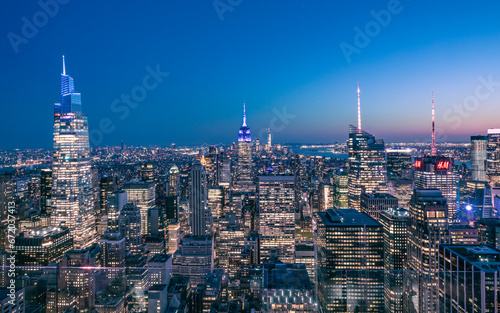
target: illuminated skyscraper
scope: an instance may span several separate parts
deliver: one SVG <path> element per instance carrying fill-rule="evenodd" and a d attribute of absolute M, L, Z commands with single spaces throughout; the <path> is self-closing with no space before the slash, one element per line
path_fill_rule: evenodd
<path fill-rule="evenodd" d="M 245 105 L 244 103 L 243 112 L 243 123 L 239 130 L 238 135 L 238 153 L 237 180 L 236 184 L 238 189 L 242 191 L 250 191 L 253 183 L 252 170 L 252 152 L 251 133 L 249 128 L 246 123 L 246 116 Z"/>
<path fill-rule="evenodd" d="M 0 174 L 0 221 L 6 220 L 8 215 L 8 211 L 9 207 L 12 207 L 13 195 L 13 187 L 12 178 L 11 174 Z"/>
<path fill-rule="evenodd" d="M 498 287 L 500 283 L 499 275 L 500 267 L 500 251 L 491 247 L 480 245 L 454 245 L 440 245 L 439 250 L 439 312 L 469 312 L 473 313 L 492 312 L 499 312 L 500 308 Z"/>
<path fill-rule="evenodd" d="M 127 250 L 134 254 L 139 254 L 143 252 L 142 242 L 141 225 L 141 216 L 140 211 L 135 203 L 127 203 L 122 209 L 119 218 L 119 231 L 122 237 L 126 238 L 126 246 Z"/>
<path fill-rule="evenodd" d="M 391 208 L 398 208 L 398 199 L 390 194 L 384 193 L 374 193 L 370 194 L 362 193 L 360 198 L 361 200 L 361 209 L 360 211 L 365 213 L 377 220 L 379 220 L 379 216 L 381 211 Z"/>
<path fill-rule="evenodd" d="M 435 157 L 416 158 L 414 165 L 414 182 L 415 188 L 428 189 L 438 189 L 442 191 L 442 195 L 446 198 L 448 206 L 448 216 L 454 219 L 457 215 L 457 211 L 459 206 L 458 195 L 459 174 L 453 172 L 453 159 L 445 157 L 433 156 Z"/>
<path fill-rule="evenodd" d="M 271 250 L 276 250 L 278 259 L 284 263 L 294 263 L 295 249 L 295 176 L 260 176 L 258 186 L 258 197 L 259 219 L 260 223 L 259 232 L 261 236 L 260 243 L 260 262 L 265 263 L 269 259 Z"/>
<path fill-rule="evenodd" d="M 486 181 L 486 168 L 487 150 L 487 146 L 488 136 L 471 136 L 471 172 L 473 181 Z"/>
<path fill-rule="evenodd" d="M 412 179 L 412 149 L 386 149 L 387 159 L 387 171 L 388 179 L 398 179 L 405 178 Z"/>
<path fill-rule="evenodd" d="M 119 216 L 123 207 L 127 204 L 128 200 L 127 199 L 127 194 L 124 190 L 120 190 L 113 193 L 108 197 L 107 204 L 107 227 L 110 232 L 119 232 Z"/>
<path fill-rule="evenodd" d="M 486 175 L 488 183 L 493 187 L 500 187 L 500 129 L 488 129 L 487 139 L 488 137 L 487 148 Z"/>
<path fill-rule="evenodd" d="M 108 214 L 107 213 L 107 205 L 108 197 L 117 190 L 116 176 L 105 176 L 100 179 L 99 190 L 100 188 L 100 211 L 95 213 L 97 214 L 96 215 L 100 216 Z"/>
<path fill-rule="evenodd" d="M 119 294 L 125 291 L 126 282 L 125 275 L 125 271 L 126 241 L 119 232 L 112 232 L 106 231 L 100 240 L 100 245 L 103 270 L 103 274 L 105 275 L 108 288 L 116 294 Z"/>
<path fill-rule="evenodd" d="M 91 163 L 87 117 L 82 113 L 81 104 L 81 94 L 75 91 L 72 77 L 66 74 L 63 56 L 63 72 L 61 76 L 61 103 L 56 103 L 54 109 L 53 151 L 52 176 L 52 193 L 51 226 L 57 226 L 61 225 L 69 228 L 74 240 L 74 245 L 76 249 L 86 248 L 96 242 L 97 236 L 95 226 L 94 205 L 91 175 Z"/>
<path fill-rule="evenodd" d="M 99 248 L 97 243 L 83 250 L 71 250 L 64 255 L 59 263 L 60 268 L 60 272 L 58 276 L 58 284 L 59 290 L 57 312 L 71 311 L 73 308 L 75 312 L 91 312 L 95 304 L 97 269 L 100 265 L 98 260 Z"/>
<path fill-rule="evenodd" d="M 221 177 L 219 185 L 225 187 L 229 187 L 231 184 L 231 161 L 229 160 L 223 160 L 221 166 Z"/>
<path fill-rule="evenodd" d="M 440 189 L 415 189 L 410 204 L 410 216 L 408 228 L 408 268 L 411 272 L 411 277 L 405 287 L 405 300 L 407 307 L 406 312 L 410 312 L 416 310 L 418 312 L 431 312 L 436 310 L 437 300 L 437 279 L 438 257 L 438 248 L 440 244 L 449 243 L 448 207 L 446 199 Z"/>
<path fill-rule="evenodd" d="M 142 235 L 148 234 L 148 210 L 155 206 L 155 184 L 151 182 L 132 182 L 125 184 L 123 189 L 127 192 L 127 197 L 129 202 L 135 203 L 140 212 L 141 216 L 141 231 Z"/>
<path fill-rule="evenodd" d="M 141 165 L 141 180 L 147 182 L 153 182 L 155 177 L 154 172 L 154 168 L 153 164 L 150 164 L 146 163 Z"/>
<path fill-rule="evenodd" d="M 52 183 L 52 170 L 48 168 L 44 168 L 46 169 L 41 169 L 41 184 L 40 182 L 41 188 L 41 213 L 44 214 L 50 214 L 51 208 Z"/>
<path fill-rule="evenodd" d="M 318 283 L 318 298 L 322 312 L 384 312 L 384 279 L 383 270 L 384 266 L 383 233 L 383 228 L 381 224 L 366 214 L 352 209 L 342 209 L 336 210 L 330 209 L 324 212 L 317 212 L 317 251 Z"/>
<path fill-rule="evenodd" d="M 399 207 L 403 208 L 408 209 L 414 187 L 413 178 L 411 179 L 394 179 L 388 181 L 388 189 L 390 194 L 398 198 Z"/>
<path fill-rule="evenodd" d="M 190 179 L 190 187 L 189 202 L 191 213 L 191 231 L 194 236 L 210 235 L 212 231 L 212 215 L 208 206 L 208 200 L 207 195 L 208 191 L 206 173 L 203 166 L 200 162 L 196 162 L 191 166 Z"/>
<path fill-rule="evenodd" d="M 21 232 L 19 235 L 15 237 L 15 242 L 13 250 L 16 251 L 16 257 L 17 265 L 21 266 L 25 266 L 29 265 L 34 266 L 45 266 L 52 262 L 58 262 L 66 252 L 72 249 L 73 245 L 73 238 L 71 237 L 67 228 L 51 227 L 45 227 L 29 231 Z"/>
<path fill-rule="evenodd" d="M 333 204 L 335 208 L 348 208 L 348 177 L 347 173 L 344 169 L 340 169 L 332 174 L 332 182 Z"/>
<path fill-rule="evenodd" d="M 169 176 L 168 181 L 169 179 L 168 195 L 171 196 L 178 196 L 180 193 L 180 175 L 179 168 L 175 165 L 174 165 L 170 168 L 169 172 Z"/>
<path fill-rule="evenodd" d="M 360 197 L 363 192 L 368 193 L 388 193 L 385 147 L 383 140 L 376 140 L 374 136 L 352 125 L 349 125 L 349 140 L 348 142 L 349 156 L 348 193 L 349 207 L 360 210 Z"/>
<path fill-rule="evenodd" d="M 398 313 L 403 312 L 403 292 L 405 273 L 407 249 L 407 236 L 409 213 L 407 210 L 400 208 L 391 208 L 380 213 L 379 222 L 383 225 L 384 233 L 384 292 L 385 312 Z"/>
<path fill-rule="evenodd" d="M 270 128 L 268 128 L 268 133 L 266 146 L 265 147 L 267 151 L 268 149 L 268 151 L 272 149 L 272 136 Z"/>
<path fill-rule="evenodd" d="M 212 272 L 214 267 L 214 246 L 213 237 L 208 235 L 204 236 L 200 236 L 186 235 L 181 241 L 178 249 L 172 257 L 172 272 L 173 276 L 188 276 L 192 287 L 194 287 L 205 282 L 207 274 Z"/>

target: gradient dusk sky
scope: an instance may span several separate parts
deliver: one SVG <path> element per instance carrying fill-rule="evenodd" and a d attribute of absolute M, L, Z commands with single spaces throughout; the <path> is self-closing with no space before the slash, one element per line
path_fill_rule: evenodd
<path fill-rule="evenodd" d="M 487 128 L 500 128 L 500 1 L 313 1 L 297 0 L 279 1 L 233 0 L 199 1 L 61 1 L 49 16 L 36 1 L 6 0 L 1 15 L 1 80 L 0 149 L 25 148 L 52 148 L 53 104 L 59 101 L 60 74 L 62 70 L 61 55 L 66 55 L 66 72 L 74 78 L 76 91 L 81 92 L 83 108 L 95 136 L 99 131 L 99 123 L 111 123 L 113 130 L 93 142 L 102 145 L 119 145 L 122 140 L 128 145 L 168 145 L 174 142 L 179 145 L 230 143 L 236 140 L 241 121 L 243 100 L 247 102 L 247 120 L 254 138 L 260 135 L 263 141 L 266 128 L 271 127 L 275 142 L 327 143 L 347 140 L 348 123 L 357 123 L 356 83 L 360 81 L 363 128 L 388 142 L 430 141 L 431 117 L 431 90 L 435 92 L 437 137 L 439 141 L 468 141 L 471 135 L 486 134 Z M 154 86 L 127 116 L 121 109 L 124 103 L 111 107 L 115 100 L 142 89 L 144 79 Z M 157 68 L 169 74 L 156 84 L 145 76 Z M 35 19 L 36 34 L 22 27 Z M 358 39 L 357 29 L 361 30 L 369 41 Z M 347 59 L 341 47 L 354 49 Z M 56 0 L 40 0 L 51 4 Z"/>

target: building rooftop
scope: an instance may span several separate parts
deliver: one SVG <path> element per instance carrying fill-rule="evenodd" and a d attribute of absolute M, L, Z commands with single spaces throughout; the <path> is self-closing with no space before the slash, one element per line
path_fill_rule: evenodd
<path fill-rule="evenodd" d="M 264 283 L 263 288 L 272 289 L 289 289 L 308 290 L 312 290 L 312 287 L 309 276 L 307 272 L 305 264 L 301 264 L 295 263 L 296 264 L 274 263 L 265 263 L 263 268 L 269 272 L 264 277 Z"/>
<path fill-rule="evenodd" d="M 171 254 L 156 254 L 147 262 L 161 262 L 163 263 L 168 261 L 168 260 L 171 256 Z"/>
<path fill-rule="evenodd" d="M 466 260 L 473 265 L 481 270 L 486 271 L 500 271 L 500 251 L 491 247 L 482 244 L 480 245 L 443 245 L 443 248 L 451 251 L 462 258 Z"/>
<path fill-rule="evenodd" d="M 166 287 L 167 289 L 167 285 L 165 284 L 156 284 L 152 286 L 149 290 L 150 291 L 161 291 L 165 290 Z"/>
<path fill-rule="evenodd" d="M 408 217 L 409 219 L 409 211 L 403 208 L 390 208 L 388 209 L 383 211 L 380 213 L 391 217 L 397 217 L 401 218 Z"/>
<path fill-rule="evenodd" d="M 153 186 L 154 186 L 154 182 L 135 181 L 133 182 L 128 182 L 124 184 L 123 189 L 136 189 L 149 188 Z"/>
<path fill-rule="evenodd" d="M 34 230 L 21 233 L 24 237 L 25 238 L 41 238 L 53 236 L 58 234 L 66 230 L 66 228 L 62 227 L 45 227 L 41 228 L 35 229 Z"/>
<path fill-rule="evenodd" d="M 329 209 L 323 212 L 318 212 L 319 217 L 321 218 L 325 226 L 381 226 L 381 224 L 377 221 L 368 215 L 364 213 L 358 211 L 354 209 L 341 209 L 337 210 Z"/>
<path fill-rule="evenodd" d="M 295 180 L 295 176 L 290 176 L 278 175 L 274 176 L 270 175 L 271 176 L 259 176 L 259 182 L 277 181 L 280 182 L 294 182 Z"/>
<path fill-rule="evenodd" d="M 368 193 L 364 193 L 360 196 L 365 197 L 372 199 L 397 199 L 397 198 L 390 194 L 386 193 L 374 193 L 366 194 Z"/>

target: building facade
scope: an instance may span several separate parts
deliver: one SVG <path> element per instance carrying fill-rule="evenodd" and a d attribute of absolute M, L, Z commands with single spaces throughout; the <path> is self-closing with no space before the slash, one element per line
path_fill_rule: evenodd
<path fill-rule="evenodd" d="M 284 263 L 294 263 L 295 247 L 295 176 L 260 176 L 258 183 L 259 232 L 260 236 L 260 260 L 262 264 L 269 259 L 271 250 L 276 250 L 278 259 Z"/>
<path fill-rule="evenodd" d="M 87 117 L 82 113 L 81 94 L 76 92 L 74 88 L 73 78 L 66 74 L 63 57 L 63 72 L 61 76 L 61 103 L 56 103 L 54 109 L 52 175 L 51 216 L 51 225 L 68 227 L 74 240 L 74 246 L 78 249 L 88 247 L 97 241 L 97 234 L 95 226 L 94 203 L 91 176 L 91 161 L 89 140 L 88 123 Z"/>

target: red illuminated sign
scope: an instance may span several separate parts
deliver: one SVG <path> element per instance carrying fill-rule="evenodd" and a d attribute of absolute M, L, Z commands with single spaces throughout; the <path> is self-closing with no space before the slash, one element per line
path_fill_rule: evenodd
<path fill-rule="evenodd" d="M 422 166 L 422 160 L 416 160 L 414 166 L 416 169 L 420 169 Z"/>
<path fill-rule="evenodd" d="M 449 169 L 450 161 L 446 160 L 441 160 L 443 161 L 439 161 L 436 166 L 436 170 L 447 170 Z"/>

